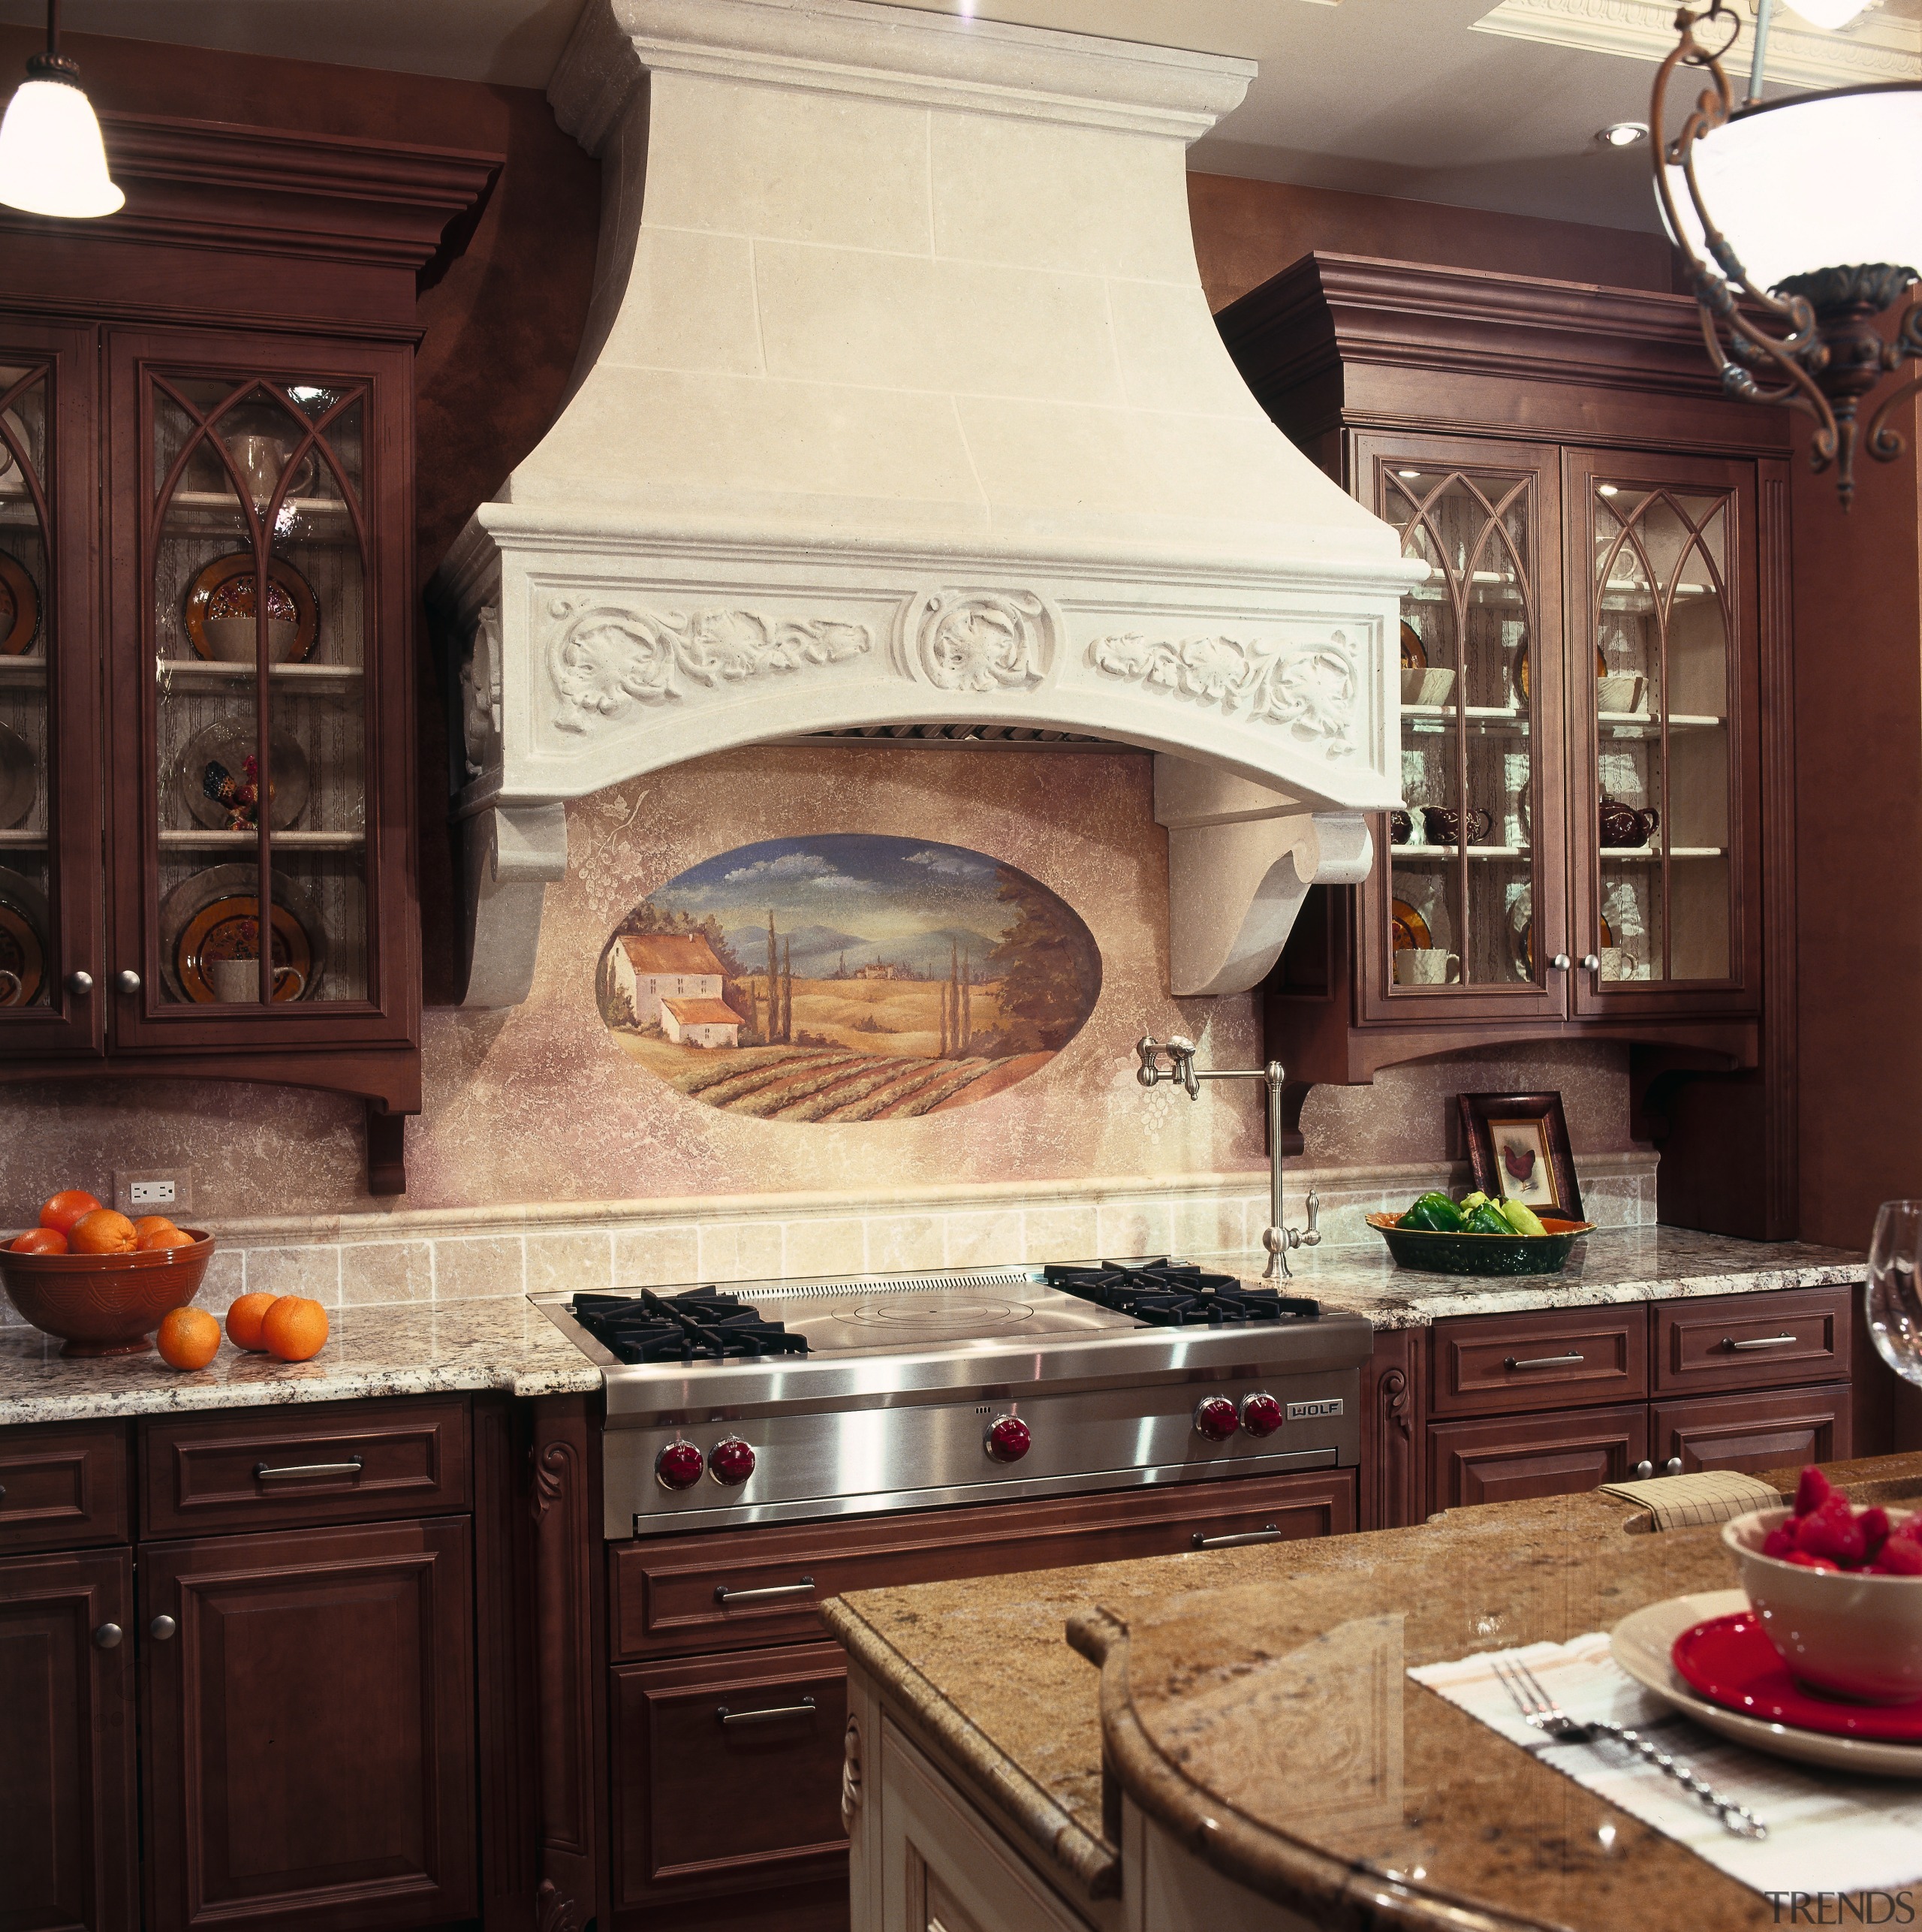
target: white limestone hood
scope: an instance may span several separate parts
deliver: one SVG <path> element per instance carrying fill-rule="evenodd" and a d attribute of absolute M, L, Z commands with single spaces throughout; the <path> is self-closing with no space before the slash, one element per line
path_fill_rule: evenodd
<path fill-rule="evenodd" d="M 803 732 L 955 721 L 1089 734 L 1155 751 L 1157 815 L 1170 829 L 1173 990 L 1216 993 L 1254 985 L 1273 963 L 1309 881 L 1363 876 L 1371 851 L 1361 813 L 1399 803 L 1396 598 L 1413 574 L 1393 534 L 1293 449 L 1250 396 L 1222 345 L 1200 285 L 1188 219 L 1185 148 L 1243 98 L 1252 63 L 849 0 L 590 0 L 549 90 L 559 119 L 604 165 L 596 290 L 569 399 L 544 439 L 465 527 L 438 574 L 435 598 L 460 641 L 465 777 L 455 797 L 465 854 L 468 1004 L 513 1004 L 530 983 L 544 884 L 565 871 L 565 802 L 682 759 Z"/>

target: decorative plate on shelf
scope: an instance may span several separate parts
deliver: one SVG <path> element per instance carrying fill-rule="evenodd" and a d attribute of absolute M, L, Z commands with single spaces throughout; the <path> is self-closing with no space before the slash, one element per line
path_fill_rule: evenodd
<path fill-rule="evenodd" d="M 209 963 L 259 955 L 258 873 L 251 864 L 216 867 L 192 876 L 168 894 L 161 912 L 161 956 L 168 990 L 184 1000 L 215 1004 L 217 995 L 204 970 Z M 326 968 L 326 936 L 318 912 L 304 894 L 289 880 L 275 878 L 272 953 L 274 964 L 291 969 L 273 994 L 276 1004 L 315 997 Z"/>
<path fill-rule="evenodd" d="M 1524 705 L 1530 701 L 1530 680 L 1529 647 L 1525 644 L 1518 647 L 1511 675 L 1514 686 Z M 1597 677 L 1600 679 L 1610 676 L 1610 668 L 1601 649 L 1598 647 L 1595 655 Z"/>
<path fill-rule="evenodd" d="M 0 655 L 22 656 L 29 652 L 38 637 L 40 624 L 40 597 L 38 586 L 26 567 L 11 555 L 0 550 Z"/>
<path fill-rule="evenodd" d="M 26 744 L 15 732 L 0 725 L 0 829 L 12 829 L 21 824 L 31 811 L 37 792 L 37 761 Z"/>
<path fill-rule="evenodd" d="M 1391 951 L 1411 948 L 1431 948 L 1433 943 L 1429 927 L 1421 915 L 1404 901 L 1396 899 L 1391 901 Z"/>
<path fill-rule="evenodd" d="M 1518 980 L 1532 982 L 1535 977 L 1532 941 L 1532 918 L 1524 918 L 1518 927 L 1511 923 L 1513 947 L 1512 962 Z M 1616 942 L 1605 915 L 1601 918 L 1601 943 L 1604 947 L 1612 947 Z"/>
<path fill-rule="evenodd" d="M 0 869 L 0 1006 L 30 1005 L 39 992 L 44 978 L 50 918 L 46 898 L 32 882 L 11 870 Z"/>
<path fill-rule="evenodd" d="M 218 558 L 203 568 L 194 580 L 184 601 L 183 618 L 190 640 L 200 657 L 212 661 L 218 659 L 203 627 L 209 619 L 255 617 L 257 581 L 252 552 L 236 552 Z M 279 557 L 269 559 L 268 619 L 294 625 L 295 637 L 288 661 L 303 662 L 311 655 L 318 639 L 318 606 L 312 587 L 297 568 Z"/>
<path fill-rule="evenodd" d="M 212 829 L 249 830 L 258 826 L 255 791 L 255 732 L 239 725 L 215 723 L 194 734 L 179 753 L 174 776 L 175 791 L 194 822 Z M 273 801 L 270 822 L 277 832 L 297 825 L 309 800 L 311 778 L 306 757 L 297 742 L 282 732 L 271 734 L 270 780 Z"/>
<path fill-rule="evenodd" d="M 1400 661 L 1402 668 L 1406 669 L 1427 668 L 1429 662 L 1423 640 L 1414 628 L 1405 619 L 1400 623 Z"/>

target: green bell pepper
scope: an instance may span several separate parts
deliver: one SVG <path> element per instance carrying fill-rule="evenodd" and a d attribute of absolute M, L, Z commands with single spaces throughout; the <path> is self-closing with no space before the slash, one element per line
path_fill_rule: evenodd
<path fill-rule="evenodd" d="M 1447 1195 L 1432 1191 L 1421 1195 L 1396 1223 L 1401 1227 L 1428 1231 L 1462 1232 L 1468 1225 L 1459 1207 Z"/>

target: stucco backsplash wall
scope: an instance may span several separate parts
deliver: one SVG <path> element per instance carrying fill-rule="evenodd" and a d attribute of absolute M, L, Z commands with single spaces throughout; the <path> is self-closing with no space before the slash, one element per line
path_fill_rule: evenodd
<path fill-rule="evenodd" d="M 408 1129 L 408 1210 L 694 1195 L 859 1191 L 1258 1170 L 1264 1162 L 1255 1088 L 1214 1085 L 1198 1100 L 1134 1084 L 1132 1044 L 1143 1031 L 1197 1037 L 1204 1064 L 1249 1064 L 1261 1049 L 1253 996 L 1178 1001 L 1165 994 L 1166 839 L 1152 817 L 1152 760 L 1140 754 L 795 748 L 740 751 L 676 767 L 571 806 L 568 876 L 550 891 L 534 987 L 523 1006 L 493 1014 L 430 1009 L 424 1020 L 425 1111 Z M 1086 923 L 1101 953 L 1101 993 L 1086 1022 L 1039 1072 L 973 1104 L 918 1117 L 847 1123 L 761 1120 L 684 1096 L 622 1049 L 601 1016 L 595 968 L 615 924 L 647 894 L 701 861 L 758 840 L 869 832 L 964 846 L 1019 869 L 1059 896 Z M 209 1083 L 74 1081 L 0 1089 L 0 1198 L 19 1213 L 60 1184 L 105 1189 L 114 1168 L 152 1164 L 191 1168 L 196 1214 L 206 1219 L 367 1211 L 358 1109 L 351 1102 L 295 1090 Z M 1622 1050 L 1598 1044 L 1463 1056 L 1385 1072 L 1372 1088 L 1318 1090 L 1303 1114 L 1309 1164 L 1320 1168 L 1446 1159 L 1450 1097 L 1460 1089 L 1559 1088 L 1579 1153 L 1626 1149 L 1627 1077 Z"/>

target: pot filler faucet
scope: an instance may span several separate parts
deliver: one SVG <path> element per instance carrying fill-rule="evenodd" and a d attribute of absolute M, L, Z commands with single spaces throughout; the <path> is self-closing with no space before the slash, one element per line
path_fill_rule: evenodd
<path fill-rule="evenodd" d="M 1307 1222 L 1305 1230 L 1284 1226 L 1282 1097 L 1285 1075 L 1282 1063 L 1270 1060 L 1262 1068 L 1200 1069 L 1194 1065 L 1193 1042 L 1176 1035 L 1164 1044 L 1144 1035 L 1135 1049 L 1140 1063 L 1136 1077 L 1140 1084 L 1149 1090 L 1166 1078 L 1182 1087 L 1191 1100 L 1199 1098 L 1199 1083 L 1204 1081 L 1251 1079 L 1265 1084 L 1267 1130 L 1270 1165 L 1270 1224 L 1264 1230 L 1261 1243 L 1269 1257 L 1261 1279 L 1272 1280 L 1291 1278 L 1286 1255 L 1288 1249 L 1319 1245 L 1318 1193 L 1311 1187 L 1306 1201 Z M 1164 1068 L 1159 1057 L 1164 1052 L 1171 1064 Z"/>

